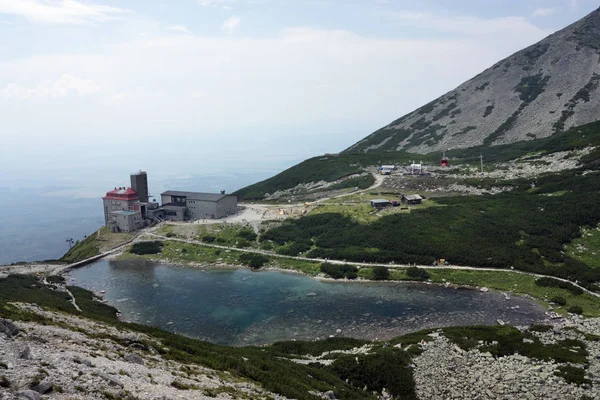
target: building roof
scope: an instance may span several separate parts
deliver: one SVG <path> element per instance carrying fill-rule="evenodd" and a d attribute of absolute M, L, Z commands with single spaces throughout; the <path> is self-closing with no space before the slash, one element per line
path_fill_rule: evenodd
<path fill-rule="evenodd" d="M 171 196 L 186 197 L 187 200 L 193 200 L 204 201 L 217 202 L 225 197 L 232 196 L 232 195 L 221 194 L 207 193 L 194 192 L 182 191 L 175 191 L 169 190 L 162 193 L 161 196 Z"/>
<path fill-rule="evenodd" d="M 138 211 L 129 211 L 121 210 L 123 211 L 119 211 L 111 212 L 111 214 L 124 215 L 128 216 L 135 215 L 141 213 Z"/>
<path fill-rule="evenodd" d="M 406 195 L 403 197 L 407 200 L 422 200 L 422 197 L 419 195 L 414 194 L 412 195 Z"/>
<path fill-rule="evenodd" d="M 390 203 L 390 201 L 385 199 L 374 199 L 369 201 L 373 204 L 385 204 Z"/>
<path fill-rule="evenodd" d="M 119 187 L 111 191 L 107 192 L 103 199 L 122 200 L 134 200 L 138 199 L 137 192 L 130 188 Z"/>

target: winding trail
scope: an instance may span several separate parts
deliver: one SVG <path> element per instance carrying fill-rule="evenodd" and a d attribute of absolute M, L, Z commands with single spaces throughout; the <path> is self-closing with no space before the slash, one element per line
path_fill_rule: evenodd
<path fill-rule="evenodd" d="M 350 262 L 342 260 L 325 259 L 283 255 L 263 250 L 257 249 L 240 248 L 210 244 L 190 239 L 170 238 L 147 231 L 146 235 L 153 237 L 152 241 L 158 239 L 168 241 L 176 241 L 219 249 L 245 252 L 265 255 L 271 257 L 313 262 L 327 262 L 333 264 L 350 264 L 365 267 L 369 267 L 382 266 L 393 269 L 404 269 L 410 267 L 415 267 L 432 270 L 457 270 L 480 271 L 502 272 L 515 273 L 541 278 L 545 277 L 554 279 L 571 284 L 581 289 L 585 292 L 595 297 L 600 297 L 600 293 L 596 293 L 587 289 L 572 281 L 554 276 L 540 274 L 512 269 L 506 269 L 466 266 L 456 266 L 452 265 L 440 266 L 436 266 L 409 264 L 386 264 L 378 263 Z M 151 241 L 149 240 L 141 240 L 141 237 L 139 241 Z"/>
<path fill-rule="evenodd" d="M 82 312 L 82 311 L 78 305 L 77 305 L 75 297 L 73 295 L 70 290 L 65 287 L 66 292 L 70 295 L 71 299 L 71 302 L 77 311 Z"/>

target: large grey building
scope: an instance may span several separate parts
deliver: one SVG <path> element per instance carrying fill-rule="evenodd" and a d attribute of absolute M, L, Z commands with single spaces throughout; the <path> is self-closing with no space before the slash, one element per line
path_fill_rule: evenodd
<path fill-rule="evenodd" d="M 190 220 L 213 219 L 222 218 L 237 212 L 237 197 L 232 195 L 193 192 L 181 191 L 167 191 L 161 194 L 162 209 L 164 209 L 165 214 L 165 219 L 178 220 L 190 219 Z"/>
<path fill-rule="evenodd" d="M 237 197 L 232 195 L 204 193 L 181 191 L 167 191 L 161 194 L 161 207 L 155 202 L 149 202 L 148 181 L 146 172 L 140 171 L 130 175 L 131 187 L 116 187 L 107 193 L 103 198 L 105 225 L 115 232 L 132 232 L 150 224 L 167 220 L 177 221 L 209 219 L 217 219 L 233 214 L 237 212 Z"/>

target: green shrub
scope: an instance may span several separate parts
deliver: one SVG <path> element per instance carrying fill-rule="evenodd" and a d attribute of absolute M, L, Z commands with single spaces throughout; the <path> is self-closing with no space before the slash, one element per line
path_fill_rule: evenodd
<path fill-rule="evenodd" d="M 240 230 L 237 235 L 238 236 L 252 242 L 253 241 L 255 241 L 257 237 L 257 235 L 253 230 L 244 228 L 246 229 L 244 229 Z"/>
<path fill-rule="evenodd" d="M 377 266 L 373 268 L 372 273 L 372 279 L 377 280 L 387 280 L 389 277 L 389 271 L 387 267 L 381 266 Z"/>
<path fill-rule="evenodd" d="M 11 387 L 10 386 L 10 382 L 8 378 L 4 375 L 1 375 L 0 378 L 0 387 L 7 388 Z"/>
<path fill-rule="evenodd" d="M 197 389 L 197 387 L 193 385 L 192 385 L 177 381 L 173 381 L 171 384 L 171 386 L 181 390 L 184 390 Z"/>
<path fill-rule="evenodd" d="M 532 325 L 529 329 L 529 331 L 542 332 L 547 332 L 553 329 L 551 325 L 543 325 L 539 324 L 541 325 Z"/>
<path fill-rule="evenodd" d="M 413 399 L 415 384 L 409 364 L 411 359 L 409 355 L 402 351 L 397 349 L 386 349 L 375 354 L 354 356 L 356 355 L 346 355 L 338 358 L 330 367 L 341 379 L 346 381 L 354 387 L 365 388 L 369 391 L 381 392 L 384 388 L 392 395 L 399 398 L 408 399 Z"/>
<path fill-rule="evenodd" d="M 535 281 L 536 285 L 544 287 L 555 287 L 567 290 L 576 295 L 580 295 L 584 293 L 583 289 L 580 288 L 570 283 L 551 278 L 547 277 L 542 277 L 544 278 L 539 278 Z"/>
<path fill-rule="evenodd" d="M 265 241 L 261 243 L 260 248 L 263 250 L 269 251 L 273 249 L 273 245 L 272 243 L 268 241 Z"/>
<path fill-rule="evenodd" d="M 429 279 L 430 275 L 429 274 L 425 269 L 416 267 L 409 267 L 407 270 L 407 276 L 415 280 L 425 280 Z"/>
<path fill-rule="evenodd" d="M 201 241 L 207 243 L 211 243 L 215 242 L 216 238 L 215 236 L 211 235 L 206 235 L 201 238 Z"/>
<path fill-rule="evenodd" d="M 240 248 L 246 248 L 251 246 L 251 243 L 247 240 L 243 238 L 241 238 L 236 242 L 235 247 Z"/>
<path fill-rule="evenodd" d="M 261 254 L 251 253 L 244 253 L 239 256 L 238 260 L 243 264 L 248 266 L 253 269 L 257 269 L 261 267 L 265 264 L 269 262 L 269 257 Z"/>
<path fill-rule="evenodd" d="M 66 280 L 63 276 L 57 275 L 52 275 L 47 277 L 47 281 L 50 283 L 59 284 L 65 283 L 66 281 Z"/>
<path fill-rule="evenodd" d="M 375 178 L 370 174 L 366 175 L 350 178 L 329 187 L 329 190 L 338 190 L 348 188 L 354 188 L 356 187 L 360 189 L 366 189 L 372 186 L 375 182 Z"/>
<path fill-rule="evenodd" d="M 341 265 L 337 264 L 323 263 L 319 266 L 321 271 L 329 276 L 334 279 L 340 279 L 345 278 L 352 279 L 356 279 L 358 275 L 357 273 L 358 271 L 357 267 L 346 264 Z"/>
<path fill-rule="evenodd" d="M 148 242 L 142 242 L 134 243 L 131 248 L 130 252 L 134 254 L 140 255 L 151 254 L 157 254 L 161 252 L 164 243 L 160 241 L 152 241 Z"/>
<path fill-rule="evenodd" d="M 559 366 L 557 372 L 556 370 L 555 375 L 563 378 L 569 383 L 577 384 L 578 385 L 590 383 L 590 381 L 585 378 L 585 370 L 583 369 L 568 365 L 563 366 Z"/>
<path fill-rule="evenodd" d="M 302 240 L 298 240 L 285 245 L 285 246 L 281 247 L 276 250 L 277 253 L 282 255 L 295 256 L 310 249 L 312 245 L 309 241 Z"/>
<path fill-rule="evenodd" d="M 569 313 L 578 314 L 583 314 L 583 309 L 579 306 L 576 305 L 569 307 L 568 311 Z"/>
<path fill-rule="evenodd" d="M 165 236 L 168 238 L 172 238 L 177 236 L 176 234 L 172 232 L 168 232 Z"/>
<path fill-rule="evenodd" d="M 565 298 L 560 296 L 556 296 L 552 298 L 551 301 L 552 302 L 558 305 L 563 306 L 567 303 Z"/>

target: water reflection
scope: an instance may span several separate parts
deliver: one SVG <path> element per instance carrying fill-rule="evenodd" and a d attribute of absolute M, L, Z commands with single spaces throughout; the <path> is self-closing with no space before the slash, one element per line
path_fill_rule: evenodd
<path fill-rule="evenodd" d="M 285 339 L 308 339 L 325 338 L 341 330 L 341 335 L 371 339 L 384 339 L 419 329 L 451 325 L 492 324 L 501 319 L 514 324 L 528 324 L 543 318 L 543 309 L 528 299 L 516 297 L 506 300 L 502 294 L 439 287 L 434 285 L 393 283 L 360 283 L 322 282 L 300 275 L 268 271 L 254 272 L 247 270 L 206 270 L 188 267 L 175 267 L 146 261 L 130 260 L 123 261 L 103 260 L 92 265 L 70 272 L 74 284 L 97 291 L 106 290 L 105 299 L 120 310 L 126 320 L 150 324 L 212 342 L 231 345 L 260 344 Z"/>

